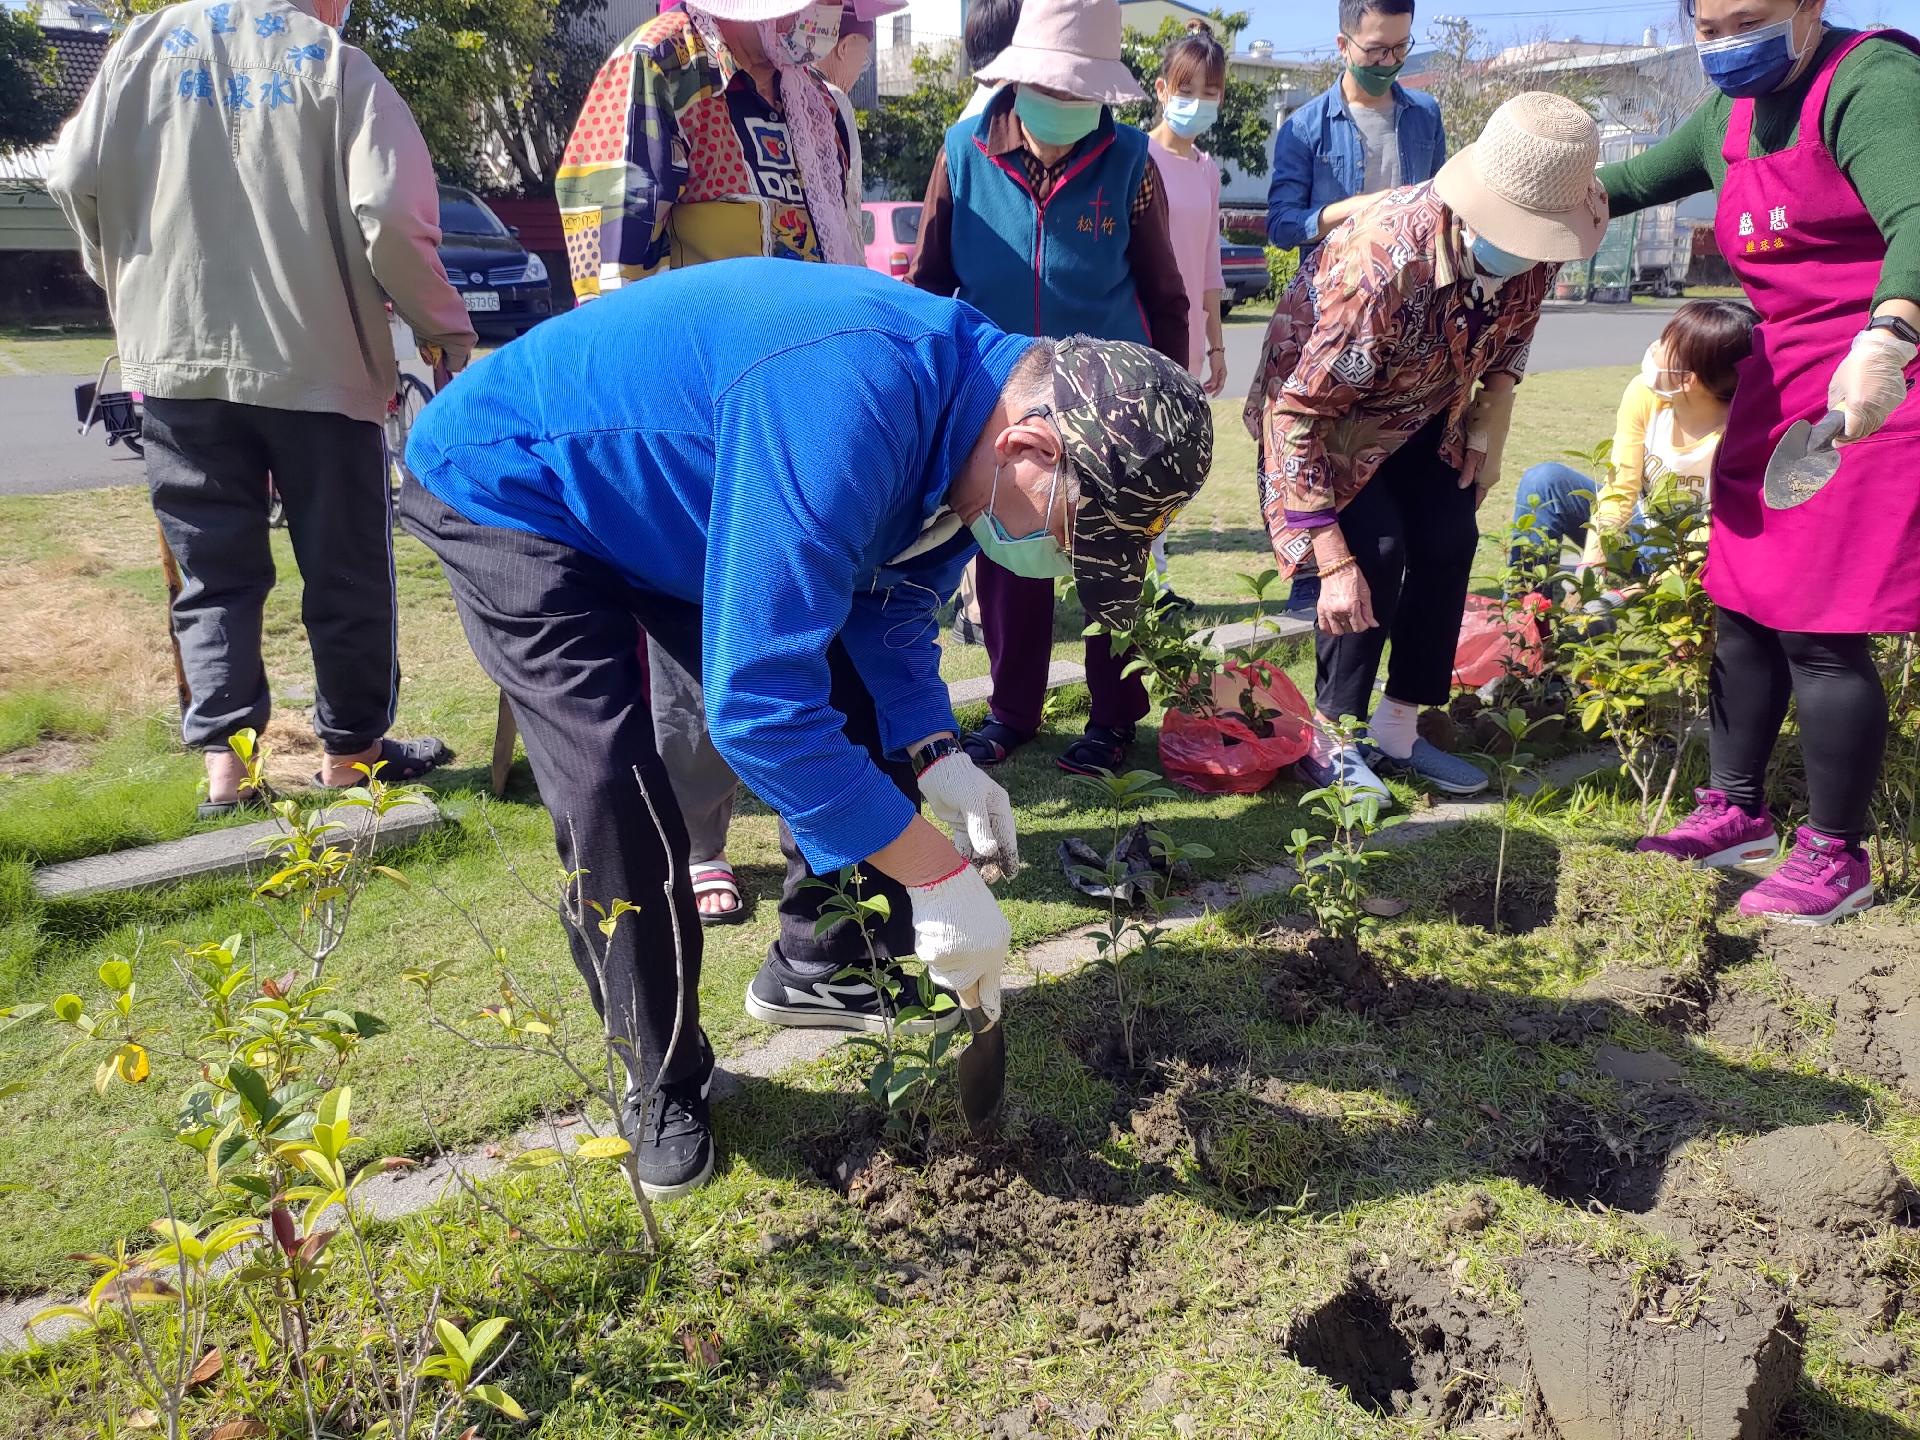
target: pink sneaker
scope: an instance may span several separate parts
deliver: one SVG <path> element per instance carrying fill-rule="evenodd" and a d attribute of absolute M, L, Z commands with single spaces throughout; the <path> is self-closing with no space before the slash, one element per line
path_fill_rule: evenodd
<path fill-rule="evenodd" d="M 1868 909 L 1874 904 L 1871 864 L 1860 847 L 1848 847 L 1843 841 L 1803 826 L 1798 829 L 1792 853 L 1772 874 L 1740 898 L 1738 909 L 1744 914 L 1792 924 L 1823 926 Z"/>
<path fill-rule="evenodd" d="M 1729 802 L 1723 791 L 1703 787 L 1695 792 L 1697 807 L 1690 815 L 1663 835 L 1642 837 L 1635 848 L 1714 868 L 1728 868 L 1772 858 L 1778 851 L 1778 836 L 1767 815 L 1751 816 Z"/>

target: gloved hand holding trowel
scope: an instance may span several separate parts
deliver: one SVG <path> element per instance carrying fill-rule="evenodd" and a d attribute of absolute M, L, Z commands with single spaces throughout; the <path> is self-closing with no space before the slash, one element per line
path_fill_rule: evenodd
<path fill-rule="evenodd" d="M 1002 788 L 982 772 L 948 734 L 916 746 L 912 752 L 922 797 L 932 814 L 950 829 L 961 863 L 929 881 L 906 887 L 913 913 L 915 951 L 932 980 L 957 995 L 974 1040 L 957 1062 L 956 1083 L 962 1112 L 971 1129 L 981 1133 L 993 1124 L 1004 1092 L 1005 1046 L 1000 1026 L 1001 974 L 1010 948 L 1011 927 L 987 884 L 1013 876 L 1019 868 L 1015 823 L 1010 800 Z"/>

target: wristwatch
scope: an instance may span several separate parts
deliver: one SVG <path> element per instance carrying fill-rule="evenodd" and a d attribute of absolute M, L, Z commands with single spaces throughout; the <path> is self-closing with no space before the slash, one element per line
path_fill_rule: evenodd
<path fill-rule="evenodd" d="M 1890 331 L 1900 339 L 1913 346 L 1920 347 L 1920 330 L 1901 317 L 1891 315 L 1874 317 L 1868 325 L 1867 330 L 1882 329 Z"/>
<path fill-rule="evenodd" d="M 962 752 L 959 742 L 951 736 L 942 736 L 929 741 L 908 753 L 916 776 L 922 775 L 934 764 L 941 759 Z"/>

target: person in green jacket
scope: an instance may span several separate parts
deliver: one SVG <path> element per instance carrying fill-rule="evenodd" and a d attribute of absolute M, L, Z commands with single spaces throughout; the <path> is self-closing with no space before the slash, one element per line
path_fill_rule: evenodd
<path fill-rule="evenodd" d="M 1920 490 L 1912 476 L 1920 451 L 1920 247 L 1920 42 L 1896 30 L 1850 31 L 1825 24 L 1826 0 L 1688 0 L 1703 69 L 1718 91 L 1670 137 L 1644 154 L 1600 172 L 1614 216 L 1714 188 L 1718 244 L 1760 315 L 1716 461 L 1705 589 L 1716 604 L 1716 645 L 1711 676 L 1711 778 L 1695 810 L 1667 834 L 1645 838 L 1640 847 L 1704 865 L 1733 866 L 1773 857 L 1778 841 L 1763 787 L 1789 702 L 1797 708 L 1810 811 L 1787 860 L 1740 900 L 1743 913 L 1797 924 L 1828 924 L 1873 904 L 1873 873 L 1862 845 L 1888 731 L 1888 707 L 1870 637 L 1920 628 Z M 1767 463 L 1790 426 L 1843 415 L 1839 468 L 1822 487 L 1783 493 L 1766 483 Z"/>

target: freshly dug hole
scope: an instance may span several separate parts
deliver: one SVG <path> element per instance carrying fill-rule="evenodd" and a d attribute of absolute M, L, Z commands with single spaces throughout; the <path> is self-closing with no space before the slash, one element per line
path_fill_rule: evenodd
<path fill-rule="evenodd" d="M 1644 1091 L 1633 1116 L 1607 1114 L 1581 1103 L 1560 1099 L 1550 1107 L 1548 1126 L 1516 1168 L 1516 1176 L 1560 1201 L 1586 1210 L 1596 1204 L 1638 1215 L 1654 1208 L 1671 1151 L 1699 1120 L 1697 1104 L 1683 1095 L 1668 1091 Z"/>
<path fill-rule="evenodd" d="M 1346 1391 L 1356 1404 L 1381 1416 L 1420 1416 L 1453 1426 L 1490 1412 L 1502 1388 L 1519 1387 L 1525 1376 L 1524 1349 L 1511 1323 L 1454 1292 L 1445 1276 L 1410 1267 L 1356 1269 L 1340 1291 L 1293 1324 L 1283 1346 L 1289 1356 Z"/>

